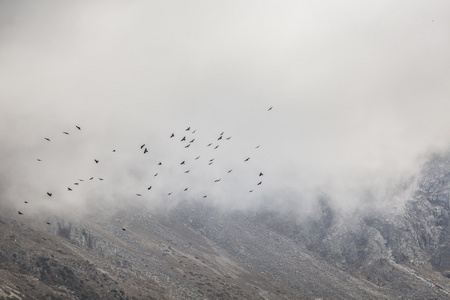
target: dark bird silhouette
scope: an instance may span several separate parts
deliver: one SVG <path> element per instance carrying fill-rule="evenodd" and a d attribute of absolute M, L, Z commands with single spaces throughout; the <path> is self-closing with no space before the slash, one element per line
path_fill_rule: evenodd
<path fill-rule="evenodd" d="M 224 133 L 223 131 L 220 135 L 222 136 Z"/>
<path fill-rule="evenodd" d="M 183 173 L 189 173 L 191 171 L 189 170 L 188 170 Z"/>
<path fill-rule="evenodd" d="M 208 161 L 211 161 L 209 162 L 214 161 L 215 158 L 213 158 Z"/>
<path fill-rule="evenodd" d="M 28 204 L 28 202 L 26 201 L 23 202 L 26 204 Z"/>
<path fill-rule="evenodd" d="M 232 169 L 231 169 L 227 172 L 230 173 L 232 172 Z"/>
<path fill-rule="evenodd" d="M 159 174 L 157 173 L 153 176 L 155 177 Z"/>
<path fill-rule="evenodd" d="M 262 181 L 261 181 L 256 185 L 261 185 L 262 183 Z"/>
<path fill-rule="evenodd" d="M 124 231 L 126 231 L 126 229 L 124 228 L 121 229 Z"/>
<path fill-rule="evenodd" d="M 244 162 L 248 161 L 250 158 L 249 156 L 248 158 L 244 160 Z"/>
<path fill-rule="evenodd" d="M 193 132 L 192 130 L 192 134 L 193 134 L 197 131 L 195 129 Z"/>
<path fill-rule="evenodd" d="M 45 140 L 50 141 L 50 139 L 49 138 L 45 138 Z"/>
<path fill-rule="evenodd" d="M 138 196 L 143 196 L 140 194 L 135 194 Z"/>
<path fill-rule="evenodd" d="M 144 143 L 143 145 L 141 145 L 140 149 L 143 149 L 145 145 Z"/>
<path fill-rule="evenodd" d="M 94 158 L 95 163 L 99 163 L 99 160 L 95 159 Z"/>
<path fill-rule="evenodd" d="M 175 136 L 173 132 L 170 137 L 171 138 L 173 138 Z"/>
<path fill-rule="evenodd" d="M 222 135 L 217 139 L 220 140 L 222 139 Z"/>
<path fill-rule="evenodd" d="M 69 133 L 67 132 L 63 132 L 64 134 L 69 135 Z"/>
<path fill-rule="evenodd" d="M 93 180 L 93 177 L 92 177 L 90 178 L 89 179 L 89 180 Z"/>
<path fill-rule="evenodd" d="M 185 161 L 183 161 L 179 164 L 182 165 L 186 164 L 185 163 Z"/>
<path fill-rule="evenodd" d="M 189 144 L 184 147 L 187 148 L 191 145 Z"/>
<path fill-rule="evenodd" d="M 114 152 L 116 152 L 116 150 L 111 151 Z"/>
<path fill-rule="evenodd" d="M 268 111 L 272 110 L 273 106 L 271 106 L 268 110 Z"/>
<path fill-rule="evenodd" d="M 158 165 L 162 165 L 161 161 L 160 163 L 159 161 Z"/>
<path fill-rule="evenodd" d="M 79 183 L 74 183 L 74 185 L 79 185 Z"/>
<path fill-rule="evenodd" d="M 68 186 L 68 191 L 72 191 L 73 190 L 69 187 Z"/>
<path fill-rule="evenodd" d="M 213 148 L 216 149 L 220 146 L 218 145 Z"/>
<path fill-rule="evenodd" d="M 99 178 L 99 180 L 105 180 L 103 178 Z"/>
<path fill-rule="evenodd" d="M 208 165 L 214 164 L 213 163 L 213 162 L 209 162 Z"/>
<path fill-rule="evenodd" d="M 196 139 L 192 139 L 189 143 L 193 143 L 195 140 Z"/>
<path fill-rule="evenodd" d="M 227 137 L 226 140 L 230 140 L 231 139 L 231 135 L 230 137 Z"/>
<path fill-rule="evenodd" d="M 169 196 L 173 193 L 171 192 L 167 194 L 169 195 Z"/>
<path fill-rule="evenodd" d="M 206 198 L 207 196 L 208 195 L 204 195 L 203 198 Z"/>
<path fill-rule="evenodd" d="M 52 193 L 47 192 L 47 195 L 51 197 L 52 195 Z"/>
<path fill-rule="evenodd" d="M 83 182 L 84 180 L 83 179 L 79 179 L 79 181 Z"/>
<path fill-rule="evenodd" d="M 144 154 L 148 152 L 148 149 L 146 147 L 144 150 Z"/>
<path fill-rule="evenodd" d="M 261 146 L 259 145 L 254 148 L 257 149 Z"/>
<path fill-rule="evenodd" d="M 185 141 L 186 139 L 185 135 L 181 140 L 181 141 Z"/>
<path fill-rule="evenodd" d="M 19 211 L 18 212 L 19 215 L 23 215 L 23 213 Z"/>
<path fill-rule="evenodd" d="M 37 159 L 37 161 L 43 161 L 41 159 Z"/>
<path fill-rule="evenodd" d="M 76 126 L 77 129 L 80 130 L 81 130 L 81 127 L 80 126 Z"/>
<path fill-rule="evenodd" d="M 252 193 L 253 191 L 254 190 L 250 190 L 249 193 Z"/>
<path fill-rule="evenodd" d="M 190 127 L 189 127 L 185 130 L 188 131 L 190 130 Z"/>
<path fill-rule="evenodd" d="M 51 223 L 50 222 L 46 222 L 47 225 L 51 225 Z"/>
<path fill-rule="evenodd" d="M 215 182 L 220 182 L 221 179 L 216 179 Z"/>
<path fill-rule="evenodd" d="M 150 186 L 149 185 L 148 190 L 151 190 L 152 186 Z"/>
<path fill-rule="evenodd" d="M 263 176 L 264 175 L 261 171 L 259 174 L 259 176 Z"/>
<path fill-rule="evenodd" d="M 187 191 L 188 189 L 189 188 L 185 188 L 184 191 Z"/>
<path fill-rule="evenodd" d="M 208 147 L 212 145 L 212 143 L 211 143 L 207 145 Z"/>
<path fill-rule="evenodd" d="M 199 156 L 194 159 L 197 160 L 201 157 Z"/>

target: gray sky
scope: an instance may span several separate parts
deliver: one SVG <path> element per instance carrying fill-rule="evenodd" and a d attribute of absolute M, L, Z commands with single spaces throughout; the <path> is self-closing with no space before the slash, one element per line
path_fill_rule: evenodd
<path fill-rule="evenodd" d="M 98 200 L 137 201 L 153 204 L 173 204 L 184 198 L 197 199 L 208 193 L 208 200 L 229 207 L 247 207 L 264 203 L 292 203 L 305 211 L 318 194 L 327 194 L 343 207 L 353 209 L 368 192 L 378 201 L 386 200 L 385 191 L 416 170 L 421 160 L 428 152 L 446 150 L 450 139 L 450 123 L 447 116 L 450 109 L 450 3 L 446 1 L 175 1 L 81 1 L 70 3 L 59 1 L 2 1 L 0 5 L 0 172 L 2 200 L 21 206 L 24 198 L 54 206 L 71 203 L 77 207 L 88 201 Z M 80 184 L 72 194 L 66 188 L 79 179 L 89 180 L 90 176 L 102 177 L 106 180 Z M 188 148 L 180 140 L 188 126 L 198 131 L 185 134 L 197 140 Z M 222 133 L 231 140 L 220 141 L 218 150 L 205 147 Z M 144 156 L 138 147 L 145 142 L 151 152 Z M 256 187 L 261 170 L 263 184 Z M 45 195 L 46 191 L 54 191 L 52 199 Z M 150 185 L 154 186 L 152 195 L 145 188 Z M 143 197 L 136 199 L 135 193 L 142 193 Z M 157 169 L 160 160 L 165 168 Z M 178 164 L 187 160 L 186 168 Z M 168 139 L 173 131 L 177 138 Z M 215 157 L 214 165 L 206 164 Z"/>

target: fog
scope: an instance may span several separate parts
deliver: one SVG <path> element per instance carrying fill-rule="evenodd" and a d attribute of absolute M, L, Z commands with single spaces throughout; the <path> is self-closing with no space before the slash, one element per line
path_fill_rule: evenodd
<path fill-rule="evenodd" d="M 318 198 L 326 196 L 340 209 L 352 211 L 367 202 L 394 205 L 405 200 L 397 188 L 412 179 L 429 153 L 448 150 L 450 127 L 448 120 L 450 85 L 450 4 L 446 1 L 288 1 L 226 1 L 166 1 L 162 2 L 120 1 L 81 1 L 73 4 L 56 1 L 3 1 L 0 5 L 0 183 L 1 201 L 30 213 L 38 207 L 49 209 L 82 210 L 89 203 L 103 202 L 124 207 L 129 203 L 140 203 L 153 207 L 171 207 L 184 200 L 208 202 L 231 210 L 267 206 L 286 210 L 313 211 Z M 149 152 L 144 154 L 140 146 L 145 143 Z"/>

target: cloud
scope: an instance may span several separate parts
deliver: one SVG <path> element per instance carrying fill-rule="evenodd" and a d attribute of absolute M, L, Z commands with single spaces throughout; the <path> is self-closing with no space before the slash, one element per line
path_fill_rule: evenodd
<path fill-rule="evenodd" d="M 117 2 L 64 3 L 46 1 L 2 4 L 0 64 L 1 130 L 1 171 L 3 200 L 17 202 L 25 198 L 57 205 L 61 203 L 83 207 L 85 202 L 106 199 L 118 201 L 144 201 L 158 205 L 174 204 L 181 199 L 197 199 L 208 193 L 207 199 L 226 207 L 246 208 L 268 203 L 299 203 L 302 208 L 322 194 L 327 194 L 341 207 L 356 208 L 369 190 L 381 202 L 391 187 L 415 173 L 424 154 L 448 148 L 450 126 L 447 120 L 449 85 L 449 32 L 448 3 L 436 1 L 431 3 L 391 1 L 335 3 L 331 1 L 307 2 L 229 2 L 225 3 L 169 1 L 163 3 Z M 67 184 L 96 175 L 106 180 L 80 188 L 78 193 L 66 193 Z M 207 147 L 222 131 L 232 139 L 221 142 L 217 150 Z M 185 134 L 197 140 L 188 148 L 178 140 Z M 60 190 L 62 196 L 56 200 L 46 198 L 46 190 Z M 154 185 L 153 195 L 134 199 L 150 185 Z M 145 142 L 151 152 L 144 156 L 138 147 Z M 178 163 L 188 160 L 189 175 Z M 261 170 L 264 174 L 262 186 L 256 186 Z M 195 134 L 184 132 L 187 126 L 198 130 Z M 163 160 L 165 170 L 160 172 L 156 164 Z M 210 158 L 216 158 L 213 165 L 207 165 Z M 177 140 L 168 138 L 173 131 Z M 79 133 L 74 125 L 83 126 Z M 43 137 L 53 138 L 49 144 Z M 61 131 L 71 131 L 67 137 Z M 42 157 L 42 165 L 35 160 Z"/>

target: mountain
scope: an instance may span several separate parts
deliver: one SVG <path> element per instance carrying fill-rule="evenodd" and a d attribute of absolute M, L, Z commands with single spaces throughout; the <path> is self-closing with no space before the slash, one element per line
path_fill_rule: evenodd
<path fill-rule="evenodd" d="M 334 207 L 331 201 L 322 198 L 318 213 L 300 217 L 293 209 L 289 212 L 268 208 L 256 208 L 252 210 L 224 210 L 203 202 L 183 202 L 171 209 L 147 209 L 138 205 L 128 205 L 127 209 L 110 210 L 100 204 L 81 217 L 57 215 L 49 216 L 20 216 L 6 206 L 0 213 L 0 299 L 450 299 L 450 155 L 442 154 L 431 157 L 418 175 L 405 200 L 381 207 L 377 207 L 369 203 L 348 215 Z M 50 220 L 50 226 L 43 220 Z"/>

